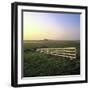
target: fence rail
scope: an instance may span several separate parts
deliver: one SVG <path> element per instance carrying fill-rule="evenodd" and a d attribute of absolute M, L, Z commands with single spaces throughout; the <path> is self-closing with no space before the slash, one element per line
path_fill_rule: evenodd
<path fill-rule="evenodd" d="M 53 55 L 58 56 L 69 58 L 72 60 L 76 58 L 76 48 L 74 47 L 69 47 L 65 48 L 40 48 L 35 51 L 42 53 L 49 54 Z"/>

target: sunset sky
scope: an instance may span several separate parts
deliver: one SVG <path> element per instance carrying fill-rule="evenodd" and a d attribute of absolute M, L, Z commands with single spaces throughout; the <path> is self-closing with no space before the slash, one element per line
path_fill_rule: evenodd
<path fill-rule="evenodd" d="M 58 40 L 80 40 L 80 14 L 63 13 L 53 13 L 37 12 L 24 12 L 23 19 L 23 39 L 26 40 L 41 40 L 45 39 Z"/>

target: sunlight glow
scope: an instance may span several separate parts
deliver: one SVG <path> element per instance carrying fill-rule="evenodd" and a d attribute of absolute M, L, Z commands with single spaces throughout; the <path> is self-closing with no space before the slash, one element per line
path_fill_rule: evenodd
<path fill-rule="evenodd" d="M 24 40 L 42 40 L 46 38 L 48 39 L 55 40 L 79 40 L 80 38 L 80 25 L 77 25 L 77 22 L 80 23 L 80 15 L 74 14 L 76 15 L 69 14 L 63 15 L 65 14 L 50 13 L 32 12 L 24 12 L 23 27 L 23 36 Z M 71 18 L 68 17 L 72 16 L 71 17 Z"/>

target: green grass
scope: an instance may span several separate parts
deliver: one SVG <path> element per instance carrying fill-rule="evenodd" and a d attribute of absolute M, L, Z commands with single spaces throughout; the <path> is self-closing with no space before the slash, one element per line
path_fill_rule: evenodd
<path fill-rule="evenodd" d="M 50 48 L 51 47 L 55 48 L 62 47 L 76 47 L 77 49 L 77 58 L 75 60 L 71 60 L 67 58 L 65 58 L 58 56 L 48 55 L 46 54 L 33 51 L 24 51 L 24 62 L 23 73 L 24 77 L 28 77 L 43 76 L 48 76 L 63 75 L 73 75 L 80 74 L 80 52 L 79 48 L 80 44 L 79 41 L 36 41 L 38 42 L 31 41 L 33 42 L 24 43 L 24 50 L 36 48 L 42 47 L 46 47 Z"/>

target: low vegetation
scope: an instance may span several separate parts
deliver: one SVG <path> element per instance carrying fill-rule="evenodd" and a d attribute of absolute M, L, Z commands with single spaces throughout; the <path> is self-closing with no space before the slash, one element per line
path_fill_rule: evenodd
<path fill-rule="evenodd" d="M 29 77 L 44 76 L 48 76 L 63 75 L 75 75 L 80 74 L 80 42 L 78 41 L 48 41 L 50 40 L 46 41 L 47 40 L 43 41 L 33 41 L 25 42 L 24 45 L 24 55 L 23 76 L 25 77 Z M 46 48 L 44 47 L 50 48 L 54 47 L 53 48 L 70 47 L 76 47 L 77 51 L 76 55 L 76 59 L 71 60 L 68 58 L 57 56 L 47 54 L 43 53 L 36 52 L 36 49 L 39 48 Z"/>

